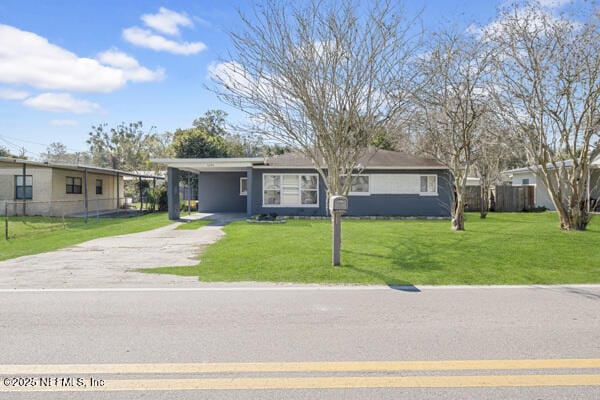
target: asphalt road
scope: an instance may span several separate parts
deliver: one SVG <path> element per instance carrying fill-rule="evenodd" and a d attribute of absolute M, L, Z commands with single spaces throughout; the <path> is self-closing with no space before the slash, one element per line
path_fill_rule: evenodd
<path fill-rule="evenodd" d="M 0 398 L 5 399 L 199 399 L 347 399 L 497 399 L 600 399 L 600 286 L 493 288 L 420 288 L 413 291 L 368 287 L 323 287 L 257 286 L 248 288 L 214 287 L 199 289 L 142 290 L 0 291 Z"/>

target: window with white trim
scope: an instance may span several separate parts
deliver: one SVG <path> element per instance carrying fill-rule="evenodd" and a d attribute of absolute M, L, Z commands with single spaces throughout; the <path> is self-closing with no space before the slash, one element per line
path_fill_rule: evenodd
<path fill-rule="evenodd" d="M 352 179 L 348 195 L 370 195 L 370 179 L 369 175 L 352 175 L 351 179 Z M 345 181 L 345 177 L 342 177 L 342 185 Z"/>
<path fill-rule="evenodd" d="M 422 175 L 420 178 L 420 195 L 437 195 L 438 192 L 437 187 L 437 175 Z"/>
<path fill-rule="evenodd" d="M 318 207 L 318 174 L 263 174 L 263 207 Z"/>
<path fill-rule="evenodd" d="M 15 200 L 31 200 L 33 197 L 33 184 L 32 175 L 25 175 L 25 181 L 23 181 L 23 175 L 15 175 Z"/>
<path fill-rule="evenodd" d="M 247 195 L 247 177 L 240 177 L 240 195 Z"/>

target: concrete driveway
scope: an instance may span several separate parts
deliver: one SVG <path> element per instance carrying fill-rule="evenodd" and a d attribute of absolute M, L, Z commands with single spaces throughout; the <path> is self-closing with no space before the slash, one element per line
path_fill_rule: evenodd
<path fill-rule="evenodd" d="M 213 221 L 210 225 L 194 230 L 175 230 L 179 223 L 140 233 L 108 237 L 93 240 L 70 247 L 51 252 L 17 258 L 0 262 L 0 288 L 6 289 L 39 288 L 84 288 L 152 286 L 195 286 L 199 284 L 197 277 L 182 277 L 170 275 L 149 274 L 137 272 L 134 269 L 170 266 L 188 266 L 198 264 L 201 250 L 220 239 L 224 234 L 222 227 L 233 220 L 245 217 L 239 214 L 194 214 L 183 219 L 207 218 Z"/>

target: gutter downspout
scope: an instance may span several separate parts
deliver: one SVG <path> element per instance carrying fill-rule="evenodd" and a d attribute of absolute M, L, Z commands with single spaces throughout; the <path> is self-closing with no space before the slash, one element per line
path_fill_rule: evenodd
<path fill-rule="evenodd" d="M 26 203 L 27 199 L 26 192 L 26 163 L 22 163 L 22 179 L 23 199 L 23 216 L 27 215 L 26 214 Z"/>
<path fill-rule="evenodd" d="M 87 168 L 84 168 L 84 198 L 85 218 L 85 222 L 87 225 L 88 221 L 88 173 Z"/>
<path fill-rule="evenodd" d="M 116 176 L 116 209 L 119 210 L 120 206 L 119 202 L 120 198 L 120 194 L 119 179 L 119 173 L 117 173 Z"/>

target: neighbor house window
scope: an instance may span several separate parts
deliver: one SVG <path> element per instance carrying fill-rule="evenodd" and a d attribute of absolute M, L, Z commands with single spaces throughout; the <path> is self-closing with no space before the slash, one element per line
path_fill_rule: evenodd
<path fill-rule="evenodd" d="M 529 180 L 527 177 L 526 179 L 522 179 L 522 185 L 529 185 Z"/>
<path fill-rule="evenodd" d="M 102 195 L 103 193 L 103 181 L 100 179 L 96 179 L 96 195 Z"/>
<path fill-rule="evenodd" d="M 82 192 L 82 178 L 78 177 L 66 177 L 66 193 L 69 194 L 81 194 Z"/>
<path fill-rule="evenodd" d="M 369 195 L 370 191 L 369 182 L 369 175 L 352 175 L 352 179 L 349 191 L 349 195 Z M 345 177 L 342 177 L 342 185 L 345 181 Z"/>
<path fill-rule="evenodd" d="M 23 175 L 16 175 L 15 178 L 15 199 L 20 200 L 31 200 L 33 196 L 32 187 L 32 175 L 25 175 L 25 181 L 23 181 Z"/>
<path fill-rule="evenodd" d="M 240 195 L 247 195 L 247 177 L 241 177 L 240 180 Z"/>
<path fill-rule="evenodd" d="M 421 176 L 420 179 L 420 194 L 423 195 L 433 195 L 437 194 L 437 176 L 435 175 L 427 175 L 425 176 Z"/>
<path fill-rule="evenodd" d="M 314 207 L 318 206 L 318 174 L 263 174 L 263 206 L 268 207 Z"/>

